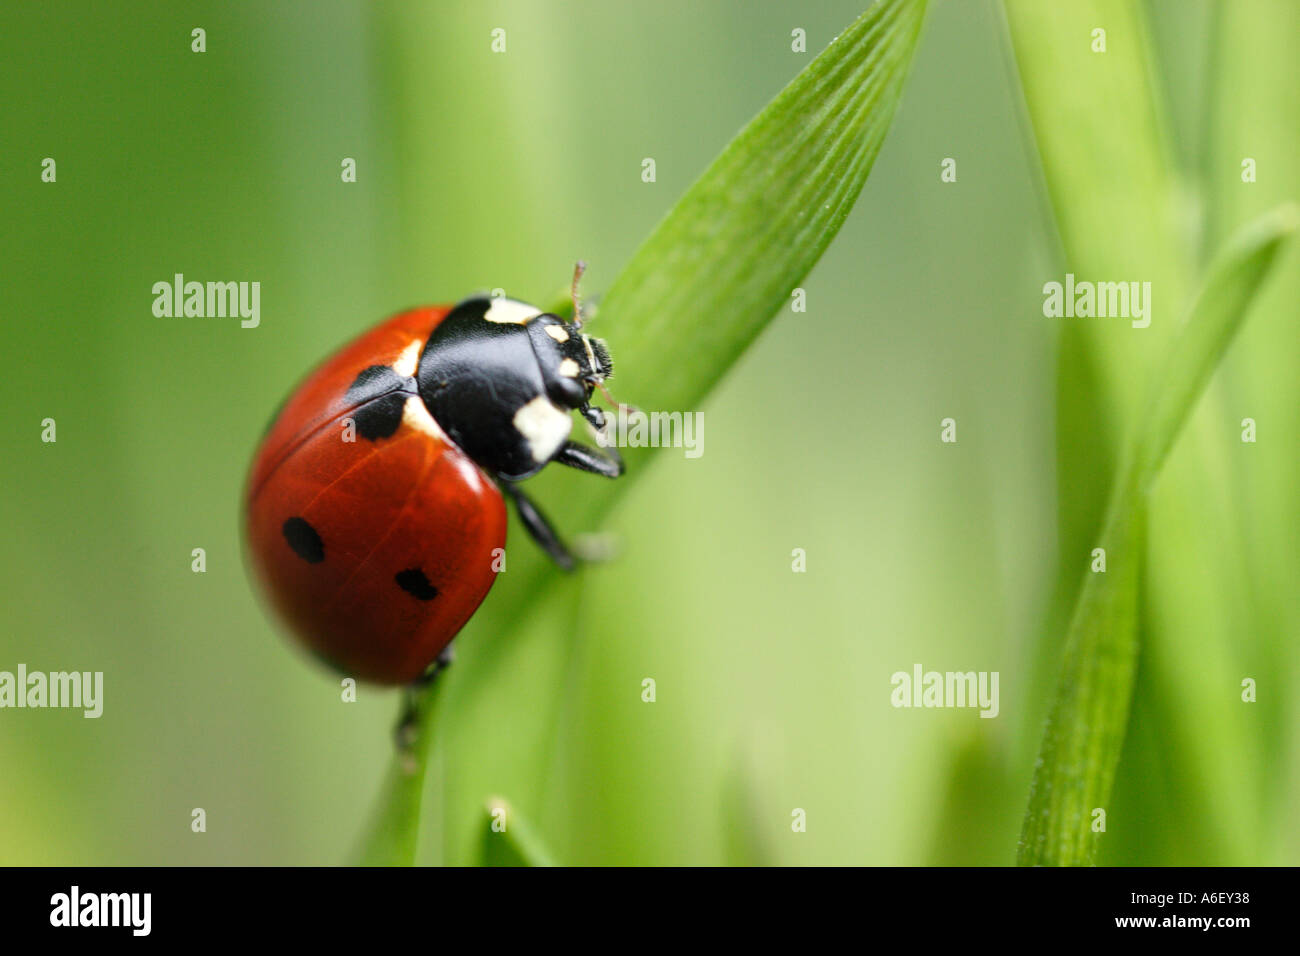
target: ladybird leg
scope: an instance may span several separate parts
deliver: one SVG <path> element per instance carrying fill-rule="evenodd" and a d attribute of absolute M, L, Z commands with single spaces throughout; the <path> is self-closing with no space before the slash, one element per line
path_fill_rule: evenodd
<path fill-rule="evenodd" d="M 606 419 L 603 410 L 597 407 L 593 406 L 588 402 L 579 407 L 580 412 L 593 431 L 598 434 L 604 432 L 606 425 Z"/>
<path fill-rule="evenodd" d="M 564 571 L 572 571 L 576 563 L 572 554 L 563 543 L 549 522 L 528 496 L 523 493 L 515 484 L 502 480 L 501 487 L 514 501 L 520 520 L 530 535 Z"/>
<path fill-rule="evenodd" d="M 403 689 L 403 702 L 401 714 L 394 731 L 396 750 L 413 766 L 412 753 L 419 727 L 421 707 L 431 706 L 425 692 L 429 686 L 454 660 L 454 653 L 449 643 L 422 675 Z"/>
<path fill-rule="evenodd" d="M 453 647 L 450 642 L 439 654 L 422 675 L 409 685 L 412 689 L 419 690 L 424 689 L 434 681 L 440 673 L 452 664 L 455 656 Z"/>
<path fill-rule="evenodd" d="M 569 440 L 552 460 L 560 464 L 580 470 L 597 474 L 610 478 L 616 478 L 624 474 L 624 465 L 621 457 L 612 446 L 606 450 L 598 450 Z"/>
<path fill-rule="evenodd" d="M 603 467 L 591 468 L 569 462 L 564 463 L 610 477 L 620 477 L 624 471 L 623 461 L 614 440 L 609 436 L 613 422 L 607 419 L 603 411 L 587 402 L 580 407 L 580 411 L 586 421 L 592 436 L 603 451 L 603 456 L 609 461 L 602 463 Z M 608 462 L 612 462 L 617 468 L 616 473 L 610 474 L 608 470 Z M 578 445 L 579 450 L 590 453 L 590 449 L 585 449 Z"/>

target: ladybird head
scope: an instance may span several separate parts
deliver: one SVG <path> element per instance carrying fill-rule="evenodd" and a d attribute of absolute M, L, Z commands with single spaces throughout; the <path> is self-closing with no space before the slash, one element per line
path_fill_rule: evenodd
<path fill-rule="evenodd" d="M 553 314 L 542 314 L 529 323 L 529 330 L 548 395 L 559 406 L 578 409 L 589 401 L 593 391 L 612 375 L 612 361 L 607 347 L 603 340 L 586 335 L 578 325 L 565 322 Z"/>

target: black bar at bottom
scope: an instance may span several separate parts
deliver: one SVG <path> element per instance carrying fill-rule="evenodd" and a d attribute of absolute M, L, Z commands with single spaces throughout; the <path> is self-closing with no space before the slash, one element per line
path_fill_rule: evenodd
<path fill-rule="evenodd" d="M 1283 930 L 1291 921 L 1281 910 L 1295 875 L 1290 869 L 851 869 L 663 871 L 566 869 L 549 871 L 302 869 L 52 869 L 0 870 L 0 924 L 6 943 L 38 938 L 41 943 L 74 936 L 77 942 L 156 940 L 339 942 L 377 943 L 416 935 L 434 949 L 450 938 L 498 944 L 504 931 L 542 942 L 580 938 L 600 927 L 606 944 L 663 934 L 678 926 L 695 937 L 702 929 L 727 934 L 767 933 L 784 923 L 789 931 L 819 936 L 841 923 L 861 943 L 903 930 L 915 941 L 1085 938 L 1186 939 L 1197 936 L 1229 944 L 1259 929 Z"/>

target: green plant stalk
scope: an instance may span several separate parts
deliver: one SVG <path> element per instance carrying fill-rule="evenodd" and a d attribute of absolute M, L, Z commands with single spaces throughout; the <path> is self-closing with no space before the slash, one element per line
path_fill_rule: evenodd
<path fill-rule="evenodd" d="M 1300 5 L 1279 0 L 1263 3 L 1214 5 L 1209 112 L 1202 178 L 1208 185 L 1206 241 L 1215 241 L 1263 209 L 1300 194 L 1300 100 L 1295 91 L 1294 37 L 1300 34 Z M 1295 687 L 1300 672 L 1294 649 L 1300 629 L 1300 547 L 1294 530 L 1300 526 L 1300 462 L 1293 439 L 1268 446 L 1254 445 L 1252 451 L 1269 449 L 1237 464 L 1242 533 L 1249 544 L 1241 566 L 1256 613 L 1256 640 L 1235 646 L 1242 673 L 1269 673 L 1277 687 Z M 1295 302 L 1300 299 L 1300 261 L 1296 243 L 1277 272 L 1246 335 L 1234 349 L 1226 401 L 1247 409 L 1276 436 L 1300 434 L 1300 337 L 1295 334 Z M 1295 820 L 1295 793 L 1300 790 L 1300 758 L 1295 730 L 1300 727 L 1300 698 L 1293 694 L 1264 694 L 1248 709 L 1230 705 L 1251 724 L 1242 751 L 1253 753 L 1263 773 L 1258 801 L 1241 808 L 1258 831 L 1253 846 L 1245 847 L 1245 862 L 1283 865 L 1300 858 L 1300 828 L 1286 823 Z M 1248 185 L 1241 181 L 1242 143 L 1248 142 L 1253 157 L 1271 156 L 1272 174 Z M 1198 729 L 1176 719 L 1174 727 L 1187 727 L 1188 747 L 1196 743 Z"/>
<path fill-rule="evenodd" d="M 861 190 L 891 122 L 923 21 L 925 0 L 879 0 L 803 70 L 736 138 L 663 219 L 613 284 L 600 306 L 600 335 L 617 344 L 618 390 L 644 409 L 676 410 L 696 407 L 780 309 L 832 241 Z M 382 797 L 367 859 L 409 863 L 403 842 L 392 843 L 388 835 L 414 833 L 414 824 L 399 820 L 419 812 L 405 787 L 389 788 Z M 515 565 L 511 590 L 493 597 L 490 618 L 507 629 L 545 589 L 540 581 L 555 570 L 524 560 Z M 565 519 L 573 527 L 592 527 L 631 482 L 627 479 L 595 487 L 572 502 Z M 648 449 L 628 449 L 629 476 L 641 473 L 648 458 Z M 416 734 L 429 737 L 429 708 L 418 709 Z M 403 850 L 396 857 L 387 855 L 395 845 Z M 427 760 L 426 748 L 416 758 Z"/>
<path fill-rule="evenodd" d="M 362 839 L 359 860 L 362 866 L 412 865 L 415 861 L 419 835 L 420 811 L 434 729 L 434 714 L 441 700 L 446 677 L 444 668 L 435 675 L 426 689 L 407 688 L 403 693 L 407 708 L 398 731 L 398 750 L 387 772 L 378 810 L 368 831 Z"/>
<path fill-rule="evenodd" d="M 693 408 L 766 325 L 821 256 L 855 203 L 888 130 L 923 16 L 924 2 L 878 2 L 805 69 L 740 133 L 664 219 L 615 281 L 601 305 L 602 321 L 613 322 L 621 350 L 651 363 L 661 408 Z M 639 369 L 640 360 L 626 374 L 636 394 L 642 395 L 652 380 Z M 691 330 L 691 346 L 677 351 L 663 348 L 685 326 Z"/>
<path fill-rule="evenodd" d="M 1128 438 L 1145 397 L 1141 390 L 1170 344 L 1176 318 L 1186 314 L 1193 278 L 1182 239 L 1178 179 L 1172 172 L 1161 91 L 1150 66 L 1155 60 L 1143 5 L 1125 0 L 1079 0 L 1063 5 L 1035 0 L 1004 0 L 1003 10 L 1024 106 L 1023 122 L 1030 151 L 1037 154 L 1060 246 L 1059 268 L 1083 279 L 1148 278 L 1161 313 L 1140 335 L 1115 335 L 1105 323 L 1073 322 L 1062 325 L 1057 356 L 1056 415 L 1059 573 L 1049 611 L 1051 632 L 1066 625 L 1079 597 L 1073 563 L 1105 528 L 1109 494 L 1118 478 Z M 1059 663 L 1053 646 L 1042 644 L 1032 665 L 1032 683 L 1045 693 Z M 1024 756 L 1035 746 L 1041 716 L 1036 710 L 1019 729 Z M 1106 30 L 1107 52 L 1093 52 L 1092 30 Z"/>
<path fill-rule="evenodd" d="M 1176 438 L 1217 365 L 1240 328 L 1250 302 L 1263 283 L 1285 239 L 1295 231 L 1300 215 L 1296 206 L 1288 204 L 1268 212 L 1243 228 L 1232 240 L 1211 271 L 1190 317 L 1174 344 L 1161 387 L 1157 391 L 1143 419 L 1144 430 L 1138 445 L 1140 456 L 1135 464 L 1140 479 L 1148 486 L 1163 465 Z"/>
<path fill-rule="evenodd" d="M 1128 719 L 1139 647 L 1138 627 L 1148 497 L 1167 456 L 1214 371 L 1240 327 L 1284 240 L 1296 230 L 1297 210 L 1285 205 L 1246 227 L 1219 258 L 1175 342 L 1128 451 L 1113 491 L 1100 546 L 1106 548 L 1106 573 L 1087 573 L 1068 631 L 1060 679 L 1033 778 L 1017 861 L 1022 865 L 1087 865 L 1095 861 L 1100 832 L 1093 831 L 1096 811 L 1107 809 Z"/>
<path fill-rule="evenodd" d="M 499 797 L 489 798 L 486 804 L 487 815 L 483 831 L 481 864 L 485 866 L 507 866 L 550 867 L 558 865 L 553 855 L 527 819 L 505 800 Z M 498 821 L 504 821 L 504 829 L 498 829 Z"/>

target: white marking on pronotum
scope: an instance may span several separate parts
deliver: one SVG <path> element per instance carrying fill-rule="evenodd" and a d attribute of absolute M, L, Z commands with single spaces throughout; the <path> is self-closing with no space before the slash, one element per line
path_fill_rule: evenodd
<path fill-rule="evenodd" d="M 487 321 L 498 323 L 507 323 L 524 324 L 542 313 L 537 307 L 523 302 L 498 296 L 491 299 L 491 303 L 484 316 Z"/>
<path fill-rule="evenodd" d="M 551 324 L 545 326 L 545 332 L 557 342 L 563 343 L 568 341 L 569 335 L 566 329 L 560 325 Z"/>
<path fill-rule="evenodd" d="M 574 360 L 566 357 L 559 364 L 559 373 L 567 377 L 577 378 L 580 368 L 579 364 Z"/>
<path fill-rule="evenodd" d="M 402 420 L 404 425 L 423 432 L 449 445 L 453 444 L 442 430 L 419 396 L 411 395 L 403 406 L 403 413 Z"/>
<path fill-rule="evenodd" d="M 538 396 L 520 408 L 513 417 L 514 426 L 529 444 L 532 457 L 539 462 L 549 460 L 567 439 L 572 426 L 572 417 L 542 396 Z"/>
<path fill-rule="evenodd" d="M 413 377 L 417 371 L 420 354 L 423 342 L 418 339 L 409 344 L 394 363 L 392 367 L 397 374 L 405 378 Z"/>

